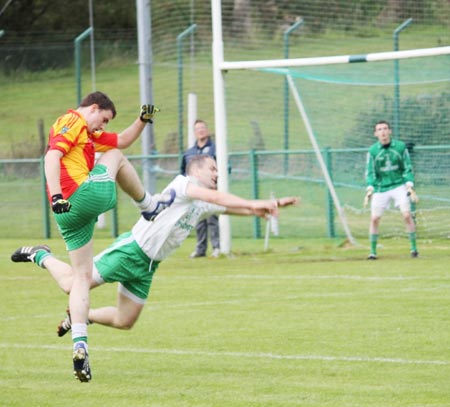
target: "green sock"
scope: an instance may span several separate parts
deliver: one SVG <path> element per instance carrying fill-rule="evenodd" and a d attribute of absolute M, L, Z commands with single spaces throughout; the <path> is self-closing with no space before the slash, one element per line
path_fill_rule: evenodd
<path fill-rule="evenodd" d="M 380 235 L 376 234 L 370 234 L 369 239 L 370 237 L 370 242 L 371 254 L 376 254 L 377 245 L 378 237 Z"/>
<path fill-rule="evenodd" d="M 416 232 L 411 232 L 407 235 L 409 235 L 410 246 L 411 248 L 411 252 L 413 252 L 417 251 L 416 244 Z"/>
<path fill-rule="evenodd" d="M 86 343 L 87 343 L 87 336 L 82 336 L 80 337 L 75 338 L 71 339 L 73 340 L 73 343 L 80 342 L 78 341 L 82 341 Z"/>
<path fill-rule="evenodd" d="M 36 252 L 35 259 L 35 263 L 40 266 L 40 267 L 45 268 L 42 263 L 46 257 L 53 255 L 45 250 L 40 250 Z"/>

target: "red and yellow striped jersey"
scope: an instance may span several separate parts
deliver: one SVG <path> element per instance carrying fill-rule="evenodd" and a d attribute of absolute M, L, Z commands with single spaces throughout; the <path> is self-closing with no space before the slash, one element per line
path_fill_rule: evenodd
<path fill-rule="evenodd" d="M 62 152 L 63 156 L 60 161 L 61 168 L 60 183 L 64 199 L 70 197 L 75 191 L 87 178 L 95 163 L 95 152 L 104 152 L 117 147 L 118 143 L 118 133 L 98 132 L 91 134 L 88 132 L 86 120 L 77 111 L 69 110 L 66 114 L 58 118 L 50 130 L 49 137 L 48 150 L 58 150 Z"/>

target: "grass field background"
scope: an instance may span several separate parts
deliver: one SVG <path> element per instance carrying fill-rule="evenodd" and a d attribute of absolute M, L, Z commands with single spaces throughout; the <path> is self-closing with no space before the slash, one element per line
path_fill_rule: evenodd
<path fill-rule="evenodd" d="M 419 241 L 420 259 L 409 259 L 406 239 L 387 239 L 379 250 L 380 260 L 366 262 L 367 245 L 348 247 L 339 241 L 329 240 L 272 238 L 267 253 L 262 240 L 238 239 L 233 241 L 233 255 L 229 258 L 189 260 L 188 256 L 196 240 L 190 239 L 169 259 L 162 263 L 155 276 L 149 301 L 132 331 L 120 331 L 96 325 L 90 326 L 90 353 L 94 379 L 88 384 L 80 384 L 72 378 L 70 337 L 58 338 L 55 331 L 67 305 L 67 298 L 43 270 L 32 264 L 13 264 L 9 256 L 18 245 L 38 242 L 1 239 L 0 285 L 2 338 L 0 344 L 3 351 L 0 372 L 0 407 L 81 405 L 86 406 L 206 406 L 281 406 L 450 406 L 450 388 L 449 325 L 450 241 Z M 95 307 L 114 304 L 116 293 L 115 285 L 105 285 L 92 292 L 91 305 Z M 53 239 L 48 242 L 58 256 L 68 260 L 61 239 Z M 96 252 L 104 248 L 111 239 L 96 239 Z"/>

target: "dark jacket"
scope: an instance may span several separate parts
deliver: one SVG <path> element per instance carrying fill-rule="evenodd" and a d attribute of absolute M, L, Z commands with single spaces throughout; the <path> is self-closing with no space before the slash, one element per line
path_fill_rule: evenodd
<path fill-rule="evenodd" d="M 204 146 L 200 148 L 196 142 L 194 146 L 186 150 L 183 156 L 181 166 L 181 174 L 186 176 L 186 169 L 187 165 L 192 157 L 198 155 L 204 154 L 213 157 L 216 161 L 216 147 L 214 143 L 209 136 L 207 142 Z"/>

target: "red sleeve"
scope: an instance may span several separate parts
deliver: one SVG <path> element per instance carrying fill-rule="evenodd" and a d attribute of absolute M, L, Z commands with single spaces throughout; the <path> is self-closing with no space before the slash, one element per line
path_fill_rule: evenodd
<path fill-rule="evenodd" d="M 116 133 L 102 132 L 102 133 L 94 135 L 93 139 L 95 144 L 95 151 L 102 152 L 108 151 L 109 150 L 113 148 L 117 148 L 118 144 L 118 134 Z"/>

